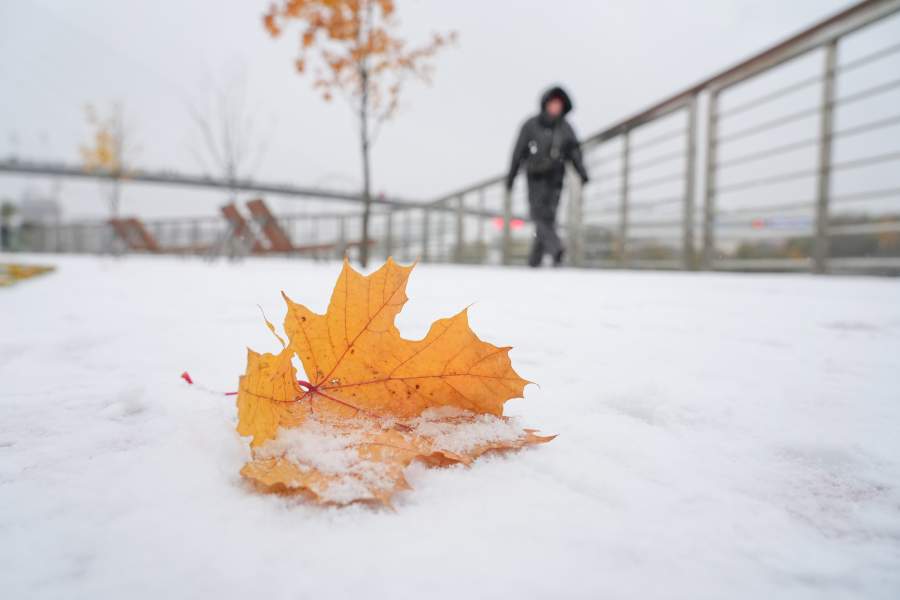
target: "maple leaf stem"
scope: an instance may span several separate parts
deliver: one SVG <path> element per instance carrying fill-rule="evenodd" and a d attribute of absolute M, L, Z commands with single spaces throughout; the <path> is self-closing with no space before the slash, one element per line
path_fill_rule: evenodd
<path fill-rule="evenodd" d="M 305 390 L 306 394 L 303 395 L 309 395 L 311 399 L 317 395 L 318 395 L 326 399 L 363 413 L 367 415 L 380 418 L 380 415 L 365 410 L 353 404 L 336 398 L 321 391 L 318 386 L 314 385 L 309 382 L 302 380 L 297 380 L 298 385 Z"/>

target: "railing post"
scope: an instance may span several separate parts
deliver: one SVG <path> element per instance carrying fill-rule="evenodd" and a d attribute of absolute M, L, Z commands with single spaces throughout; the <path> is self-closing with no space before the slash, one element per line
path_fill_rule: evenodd
<path fill-rule="evenodd" d="M 575 174 L 573 170 L 569 168 L 568 172 L 569 180 L 569 193 L 568 230 L 571 247 L 570 252 L 571 260 L 571 264 L 579 267 L 583 265 L 584 249 L 583 199 L 583 186 L 579 177 Z"/>
<path fill-rule="evenodd" d="M 481 188 L 479 191 L 478 200 L 478 207 L 481 214 L 478 219 L 477 239 L 478 239 L 479 246 L 483 245 L 485 241 L 485 218 L 484 213 L 486 210 L 486 195 L 485 188 Z"/>
<path fill-rule="evenodd" d="M 715 254 L 715 216 L 716 212 L 715 201 L 716 169 L 717 158 L 718 90 L 711 90 L 709 94 L 707 114 L 706 141 L 706 161 L 704 169 L 704 190 L 703 247 L 702 268 L 708 270 L 714 268 Z"/>
<path fill-rule="evenodd" d="M 403 255 L 405 260 L 408 261 L 414 257 L 413 252 L 413 224 L 412 226 L 413 212 L 412 208 L 404 211 L 404 228 Z"/>
<path fill-rule="evenodd" d="M 321 228 L 321 219 L 317 217 L 313 216 L 308 217 L 309 231 L 309 239 L 311 244 L 315 246 L 319 245 L 320 232 Z M 327 258 L 327 253 L 317 249 L 312 255 L 317 259 Z"/>
<path fill-rule="evenodd" d="M 119 250 L 115 234 L 112 230 L 111 226 L 108 222 L 104 222 L 99 225 L 99 244 L 97 248 L 97 255 L 109 254 L 115 256 L 119 254 Z"/>
<path fill-rule="evenodd" d="M 446 216 L 447 205 L 446 201 L 442 201 L 436 214 L 437 222 L 436 233 L 437 243 L 437 247 L 434 258 L 435 262 L 447 262 L 446 241 Z"/>
<path fill-rule="evenodd" d="M 389 207 L 386 213 L 385 241 L 384 248 L 385 259 L 390 258 L 393 252 L 393 220 L 394 212 L 393 207 Z"/>
<path fill-rule="evenodd" d="M 832 148 L 833 109 L 835 82 L 835 72 L 837 53 L 837 40 L 833 40 L 825 46 L 825 58 L 820 119 L 818 168 L 817 173 L 817 193 L 815 223 L 815 234 L 812 271 L 821 274 L 828 272 L 829 238 L 828 232 L 829 224 L 830 175 Z"/>
<path fill-rule="evenodd" d="M 340 216 L 338 219 L 338 243 L 336 247 L 338 254 L 338 258 L 343 258 L 347 256 L 346 237 L 346 217 Z"/>
<path fill-rule="evenodd" d="M 628 246 L 627 242 L 629 226 L 629 208 L 630 152 L 630 130 L 626 130 L 622 135 L 621 176 L 620 205 L 619 240 L 619 255 L 618 257 L 620 266 L 627 266 L 628 258 Z"/>
<path fill-rule="evenodd" d="M 192 221 L 191 234 L 191 252 L 196 254 L 200 253 L 199 249 L 200 243 L 200 231 L 199 222 L 196 220 Z"/>
<path fill-rule="evenodd" d="M 456 263 L 462 263 L 464 259 L 465 231 L 464 232 L 465 218 L 465 199 L 464 195 L 457 196 L 456 219 L 456 241 L 454 257 Z"/>
<path fill-rule="evenodd" d="M 683 255 L 684 267 L 687 271 L 696 269 L 696 261 L 694 243 L 695 202 L 696 157 L 696 129 L 697 95 L 693 94 L 687 105 L 687 119 L 686 142 L 684 201 L 683 228 Z"/>
<path fill-rule="evenodd" d="M 429 262 L 430 229 L 430 221 L 431 207 L 427 206 L 422 209 L 423 212 L 422 217 L 422 243 L 421 262 Z"/>
<path fill-rule="evenodd" d="M 504 188 L 503 203 L 503 219 L 502 242 L 502 264 L 506 265 L 510 265 L 512 261 L 511 217 L 512 213 L 512 190 Z"/>

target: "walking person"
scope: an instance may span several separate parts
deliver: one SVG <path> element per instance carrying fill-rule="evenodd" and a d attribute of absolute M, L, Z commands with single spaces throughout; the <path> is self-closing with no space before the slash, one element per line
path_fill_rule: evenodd
<path fill-rule="evenodd" d="M 583 184 L 588 182 L 589 177 L 583 164 L 580 146 L 575 134 L 565 117 L 574 108 L 571 99 L 561 87 L 553 87 L 544 93 L 540 102 L 540 113 L 528 119 L 522 126 L 515 145 L 506 184 L 507 190 L 511 190 L 519 168 L 524 162 L 527 179 L 530 216 L 535 226 L 535 235 L 528 261 L 530 266 L 539 267 L 545 254 L 552 256 L 554 266 L 561 266 L 565 250 L 556 230 L 556 218 L 565 172 L 565 162 L 569 160 L 580 177 Z"/>

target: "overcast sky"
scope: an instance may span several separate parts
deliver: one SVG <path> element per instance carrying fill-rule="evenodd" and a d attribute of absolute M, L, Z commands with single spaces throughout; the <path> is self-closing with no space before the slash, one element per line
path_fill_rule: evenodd
<path fill-rule="evenodd" d="M 411 84 L 405 91 L 399 114 L 386 126 L 374 150 L 375 190 L 425 200 L 504 170 L 517 125 L 536 108 L 537 97 L 546 85 L 559 81 L 571 91 L 576 107 L 571 120 L 580 136 L 596 131 L 852 3 L 846 0 L 562 1 L 518 0 L 514 2 L 398 0 L 400 28 L 410 43 L 425 39 L 432 31 L 458 31 L 459 43 L 437 56 L 433 86 Z M 77 2 L 23 0 L 0 2 L 0 155 L 79 162 L 78 147 L 89 135 L 82 109 L 88 101 L 103 108 L 115 100 L 124 103 L 140 146 L 139 165 L 145 168 L 172 168 L 186 172 L 204 171 L 191 149 L 201 146 L 185 107 L 190 98 L 199 103 L 209 93 L 210 80 L 222 81 L 246 72 L 250 104 L 257 108 L 259 128 L 271 138 L 254 178 L 337 187 L 354 186 L 360 177 L 355 122 L 345 103 L 326 104 L 291 67 L 297 46 L 296 28 L 277 41 L 268 37 L 260 22 L 267 0 L 128 0 L 81 0 Z M 126 190 L 125 211 L 148 215 L 209 213 L 221 199 L 216 195 L 132 185 Z M 68 216 L 99 214 L 105 209 L 97 183 L 64 183 L 61 192 Z M 49 190 L 48 182 L 0 176 L 0 194 L 18 198 L 26 188 Z"/>

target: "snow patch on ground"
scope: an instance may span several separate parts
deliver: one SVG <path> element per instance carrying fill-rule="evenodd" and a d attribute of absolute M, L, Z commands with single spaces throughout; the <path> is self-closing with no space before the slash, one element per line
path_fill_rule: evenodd
<path fill-rule="evenodd" d="M 510 358 L 523 377 L 540 383 L 506 407 L 521 425 L 560 435 L 551 443 L 510 455 L 482 457 L 470 468 L 408 469 L 412 491 L 398 494 L 393 512 L 360 507 L 330 509 L 254 492 L 237 473 L 250 456 L 248 442 L 235 434 L 234 391 L 249 347 L 270 352 L 276 343 L 261 322 L 257 303 L 277 325 L 285 311 L 278 291 L 323 311 L 340 265 L 275 259 L 209 263 L 175 258 L 44 257 L 24 259 L 57 264 L 58 272 L 0 290 L 0 583 L 4 596 L 36 598 L 510 598 L 900 598 L 900 280 L 778 275 L 547 271 L 418 265 L 398 325 L 405 338 L 420 338 L 434 320 L 475 302 L 469 317 L 481 339 L 514 347 Z M 445 442 L 467 444 L 493 434 L 493 425 L 471 439 Z M 191 387 L 178 377 L 186 369 L 199 384 Z"/>
<path fill-rule="evenodd" d="M 350 472 L 358 468 L 359 456 L 355 449 L 363 440 L 358 430 L 339 430 L 309 418 L 302 428 L 280 429 L 276 439 L 268 441 L 257 449 L 256 456 L 262 459 L 283 457 L 300 466 L 306 465 L 326 474 L 337 474 Z"/>
<path fill-rule="evenodd" d="M 260 459 L 275 458 L 285 458 L 305 473 L 315 470 L 323 474 L 337 476 L 316 492 L 324 502 L 343 504 L 359 499 L 373 498 L 372 489 L 390 490 L 394 485 L 382 464 L 360 456 L 357 448 L 364 440 L 364 427 L 339 429 L 310 417 L 300 428 L 280 429 L 276 438 L 265 443 L 256 450 L 255 457 Z"/>
<path fill-rule="evenodd" d="M 275 439 L 267 441 L 255 450 L 254 459 L 287 459 L 304 474 L 314 470 L 328 476 L 335 476 L 320 489 L 315 490 L 322 501 L 343 504 L 356 500 L 374 498 L 371 489 L 390 491 L 396 484 L 391 472 L 384 464 L 359 452 L 359 448 L 372 441 L 373 437 L 385 431 L 400 435 L 412 448 L 424 442 L 422 436 L 428 439 L 430 452 L 447 452 L 458 455 L 497 443 L 514 443 L 526 435 L 515 419 L 486 415 L 479 415 L 453 407 L 440 407 L 426 410 L 417 418 L 403 420 L 389 419 L 353 419 L 342 421 L 339 426 L 310 416 L 298 427 L 279 430 Z"/>
<path fill-rule="evenodd" d="M 491 415 L 477 415 L 452 407 L 440 407 L 424 411 L 421 416 L 411 422 L 414 432 L 433 439 L 435 450 L 445 450 L 458 455 L 492 443 L 513 442 L 522 437 L 523 432 L 516 419 L 504 419 Z"/>

